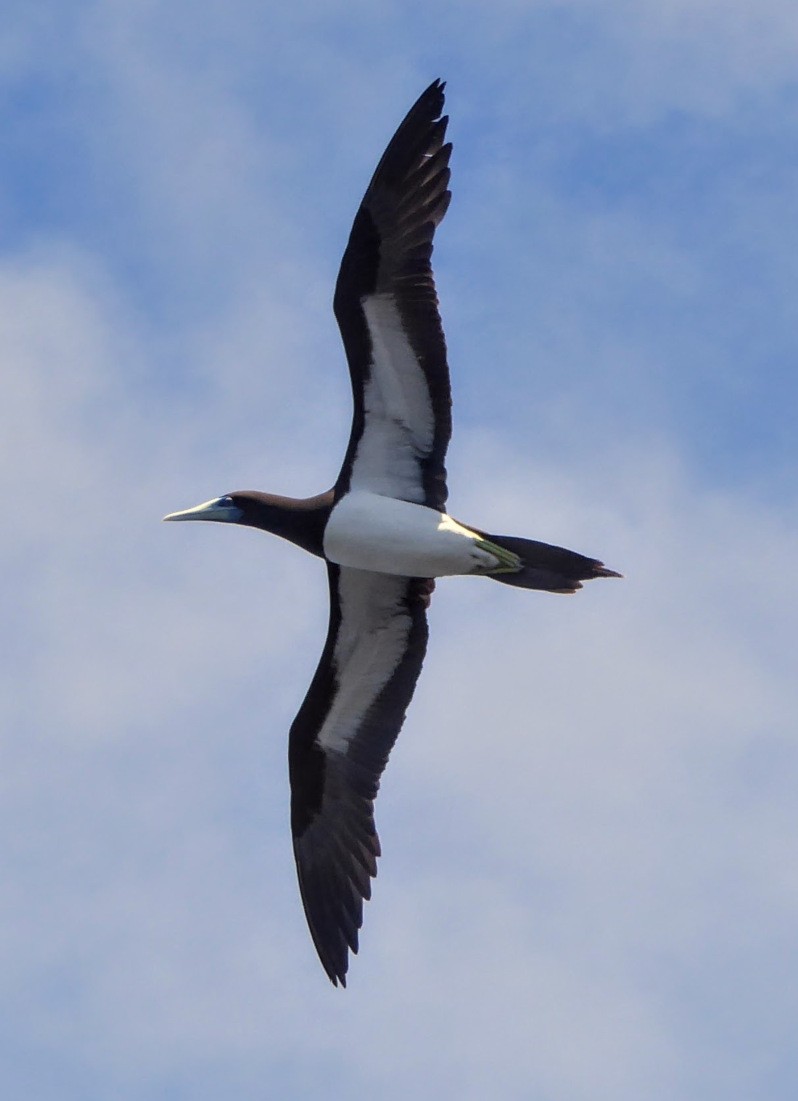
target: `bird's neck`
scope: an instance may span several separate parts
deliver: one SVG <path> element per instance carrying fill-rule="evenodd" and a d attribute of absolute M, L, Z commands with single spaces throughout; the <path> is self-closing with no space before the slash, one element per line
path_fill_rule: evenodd
<path fill-rule="evenodd" d="M 261 529 L 286 539 L 315 555 L 323 556 L 323 532 L 333 504 L 333 493 L 330 491 L 312 498 L 298 499 L 263 493 L 249 493 L 245 513 L 240 523 Z"/>

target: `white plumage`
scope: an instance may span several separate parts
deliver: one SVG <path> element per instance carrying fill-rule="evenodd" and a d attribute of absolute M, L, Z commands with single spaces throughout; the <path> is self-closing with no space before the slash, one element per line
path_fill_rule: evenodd
<path fill-rule="evenodd" d="M 480 536 L 436 509 L 363 491 L 355 491 L 342 498 L 333 509 L 324 532 L 324 553 L 328 560 L 352 568 L 408 577 L 435 577 L 489 572 L 499 566 L 498 558 L 477 545 Z"/>

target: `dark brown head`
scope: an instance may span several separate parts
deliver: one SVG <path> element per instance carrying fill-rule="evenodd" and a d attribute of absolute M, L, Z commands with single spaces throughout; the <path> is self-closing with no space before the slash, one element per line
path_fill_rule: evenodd
<path fill-rule="evenodd" d="M 236 524 L 258 528 L 288 539 L 312 553 L 321 555 L 323 532 L 332 504 L 332 491 L 314 498 L 300 500 L 252 491 L 237 491 L 230 494 L 216 498 L 189 509 L 169 514 L 163 520 L 203 520 Z"/>

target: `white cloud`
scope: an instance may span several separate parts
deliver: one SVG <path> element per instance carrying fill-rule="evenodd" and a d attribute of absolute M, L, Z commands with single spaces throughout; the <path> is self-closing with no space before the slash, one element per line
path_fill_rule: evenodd
<path fill-rule="evenodd" d="M 197 15 L 184 56 L 160 39 L 167 8 L 150 5 L 150 25 L 122 6 L 104 5 L 82 40 L 112 92 L 93 140 L 119 122 L 107 179 L 130 173 L 147 265 L 132 277 L 111 237 L 86 241 L 79 226 L 21 248 L 0 271 L 0 360 L 4 363 L 2 564 L 9 591 L 4 623 L 2 866 L 6 913 L 0 965 L 15 1055 L 5 1071 L 9 1096 L 26 1074 L 53 1072 L 42 1097 L 151 1096 L 171 1088 L 194 1098 L 280 1096 L 436 1096 L 670 1101 L 682 1097 L 788 1097 L 795 999 L 785 962 L 796 949 L 794 682 L 795 501 L 706 475 L 661 422 L 650 434 L 634 415 L 655 389 L 635 354 L 660 341 L 666 366 L 684 343 L 633 315 L 633 284 L 648 279 L 659 294 L 711 300 L 706 259 L 635 216 L 582 212 L 571 197 L 540 204 L 551 262 L 540 356 L 525 375 L 521 339 L 505 362 L 491 338 L 516 308 L 494 276 L 516 262 L 505 232 L 473 247 L 471 277 L 448 274 L 450 336 L 472 344 L 456 361 L 457 424 L 451 464 L 453 512 L 468 522 L 563 543 L 602 557 L 628 578 L 593 584 L 572 600 L 518 592 L 489 582 L 442 581 L 434 598 L 430 656 L 377 806 L 386 854 L 347 993 L 328 989 L 305 931 L 289 852 L 285 734 L 321 650 L 326 617 L 323 570 L 289 546 L 248 533 L 159 527 L 160 514 L 240 485 L 307 493 L 331 482 L 346 438 L 347 385 L 328 309 L 330 258 L 313 233 L 339 214 L 332 181 L 300 226 L 290 221 L 320 180 L 298 173 L 314 143 L 327 142 L 336 167 L 380 129 L 374 115 L 432 54 L 383 44 L 366 63 L 340 43 L 327 47 L 308 25 L 285 58 L 337 56 L 341 83 L 308 65 L 280 93 L 302 107 L 283 132 L 247 83 L 266 39 L 254 41 L 234 82 L 240 41 L 204 76 L 195 51 L 215 56 Z M 596 7 L 605 35 L 626 50 L 623 81 L 598 52 L 579 92 L 563 76 L 568 50 L 544 35 L 565 107 L 602 122 L 609 102 L 586 92 L 609 87 L 629 120 L 685 104 L 698 111 L 730 110 L 739 91 L 777 87 L 792 45 L 783 5 L 739 6 Z M 457 37 L 459 64 L 480 60 L 457 95 L 493 102 L 481 29 L 498 16 L 494 5 Z M 533 187 L 513 165 L 509 133 L 504 163 L 490 179 L 508 212 L 546 202 L 552 182 Z M 636 394 L 627 420 L 610 416 L 595 389 L 619 372 Z M 489 364 L 517 389 L 518 420 L 500 432 Z M 528 66 L 508 76 L 516 133 L 535 91 Z M 476 241 L 477 220 L 439 250 L 444 268 Z M 463 120 L 457 131 L 462 166 L 486 152 Z M 338 127 L 320 136 L 306 109 L 332 83 L 320 112 Z M 701 53 L 728 13 L 716 75 Z M 528 23 L 506 6 L 500 13 L 526 50 Z M 776 225 L 759 220 L 756 238 L 775 257 Z M 384 63 L 385 81 L 363 107 L 362 89 Z M 544 397 L 533 391 L 541 369 L 553 380 Z M 163 294 L 155 320 L 141 300 Z M 297 168 L 297 209 L 285 196 Z M 726 351 L 709 332 L 707 356 Z M 472 302 L 486 325 L 467 325 Z M 234 8 L 244 29 L 253 8 Z"/>
<path fill-rule="evenodd" d="M 158 528 L 156 503 L 184 482 L 213 414 L 228 424 L 239 399 L 220 388 L 190 423 L 149 415 L 136 390 L 106 367 L 137 339 L 75 266 L 32 266 L 5 275 L 7 358 L 18 365 L 17 440 L 34 457 L 15 499 L 37 504 L 6 536 L 6 547 L 39 546 L 17 579 L 35 634 L 10 741 L 4 820 L 18 826 L 4 878 L 19 885 L 4 955 L 7 990 L 42 990 L 25 1018 L 49 1045 L 126 1088 L 145 1077 L 170 1076 L 209 1048 L 219 1064 L 238 1063 L 242 1091 L 278 1055 L 296 1066 L 309 1046 L 319 1063 L 306 1070 L 311 1093 L 322 1088 L 325 1060 L 335 1060 L 343 1081 L 398 1097 L 422 1074 L 431 1097 L 448 1088 L 477 1099 L 495 1080 L 506 1096 L 637 1097 L 651 1080 L 650 1097 L 727 1088 L 764 1043 L 755 1012 L 748 1044 L 721 1065 L 702 1066 L 690 1040 L 699 1023 L 677 987 L 736 967 L 743 1002 L 757 995 L 756 969 L 773 968 L 766 944 L 791 936 L 798 900 L 789 854 L 794 684 L 786 653 L 797 609 L 786 588 L 798 534 L 779 512 L 732 494 L 720 499 L 696 485 L 672 458 L 618 448 L 604 457 L 610 479 L 583 469 L 523 467 L 518 441 L 464 432 L 455 476 L 459 514 L 494 528 L 559 540 L 605 557 L 629 575 L 566 600 L 462 581 L 441 583 L 432 613 L 433 641 L 425 673 L 379 804 L 386 856 L 347 995 L 326 994 L 305 933 L 288 853 L 284 735 L 322 642 L 323 580 L 294 549 L 213 530 L 187 533 Z M 43 993 L 58 972 L 72 988 L 68 1020 Z M 290 436 L 276 415 L 265 446 L 269 468 Z M 789 988 L 776 983 L 770 996 L 786 1015 L 794 1009 Z M 247 456 L 263 440 L 230 438 L 230 453 Z M 505 472 L 502 496 L 492 493 L 495 470 Z M 724 1012 L 702 983 L 710 1014 Z M 209 478 L 215 454 L 193 473 Z"/>

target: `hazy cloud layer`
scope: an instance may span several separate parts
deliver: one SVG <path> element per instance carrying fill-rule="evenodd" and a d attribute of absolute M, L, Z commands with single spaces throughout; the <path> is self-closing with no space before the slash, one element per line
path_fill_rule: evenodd
<path fill-rule="evenodd" d="M 0 63 L 11 118 L 0 199 L 5 227 L 0 271 L 3 629 L 0 970 L 6 1026 L 0 1048 L 2 1094 L 40 1099 L 459 1096 L 578 1101 L 792 1100 L 798 1078 L 794 1052 L 796 926 L 798 918 L 794 625 L 798 617 L 794 341 L 795 229 L 793 68 L 798 50 L 792 11 L 786 3 L 399 5 L 296 5 L 279 12 L 247 4 L 95 4 L 12 6 Z M 348 384 L 328 301 L 350 218 L 386 138 L 418 91 L 437 73 L 450 78 L 456 197 L 436 254 L 456 387 L 456 431 L 450 462 L 453 513 L 490 530 L 529 534 L 597 554 L 627 575 L 566 600 L 458 578 L 437 587 L 428 660 L 377 807 L 385 854 L 348 991 L 328 988 L 305 930 L 289 852 L 286 732 L 318 659 L 326 622 L 324 571 L 293 548 L 254 533 L 158 526 L 162 513 L 238 487 L 314 493 L 333 481 L 348 432 Z"/>

